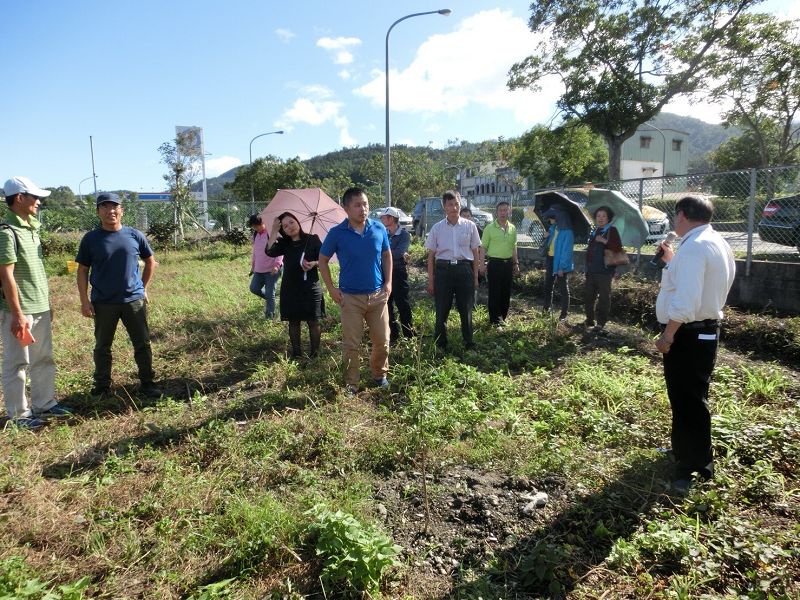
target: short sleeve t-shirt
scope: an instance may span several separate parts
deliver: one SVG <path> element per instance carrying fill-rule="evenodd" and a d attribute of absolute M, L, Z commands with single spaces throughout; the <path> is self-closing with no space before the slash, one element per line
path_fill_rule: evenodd
<path fill-rule="evenodd" d="M 144 295 L 144 285 L 139 272 L 138 258 L 146 259 L 153 255 L 150 245 L 143 233 L 131 227 L 124 226 L 118 231 L 110 231 L 100 228 L 88 232 L 81 241 L 76 259 L 78 263 L 90 268 L 91 301 L 99 303 L 127 303 L 142 299 Z"/>
<path fill-rule="evenodd" d="M 24 314 L 37 314 L 50 310 L 47 278 L 39 234 L 40 224 L 37 218 L 30 216 L 28 224 L 13 213 L 4 221 L 10 227 L 0 229 L 0 265 L 14 264 L 13 278 L 16 284 L 20 306 Z M 0 298 L 0 309 L 8 311 L 9 307 L 4 298 Z"/>

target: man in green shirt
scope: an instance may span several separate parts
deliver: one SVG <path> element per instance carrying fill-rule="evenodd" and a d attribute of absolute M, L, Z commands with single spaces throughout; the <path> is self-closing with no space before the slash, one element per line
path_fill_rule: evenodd
<path fill-rule="evenodd" d="M 55 401 L 55 365 L 52 354 L 51 319 L 47 278 L 45 271 L 39 234 L 40 222 L 35 218 L 41 199 L 49 196 L 51 192 L 40 188 L 26 177 L 13 177 L 4 184 L 5 199 L 10 213 L 0 229 L 0 283 L 3 287 L 0 302 L 0 326 L 3 347 L 2 370 L 2 384 L 6 408 L 10 421 L 21 428 L 39 430 L 44 424 L 47 417 L 69 416 L 72 412 Z M 30 374 L 31 387 L 30 403 L 26 395 L 26 371 Z"/>
<path fill-rule="evenodd" d="M 510 298 L 512 281 L 515 274 L 519 274 L 519 264 L 517 250 L 517 235 L 515 226 L 508 220 L 510 209 L 509 202 L 501 201 L 496 206 L 497 219 L 485 227 L 482 237 L 483 254 L 485 261 L 481 266 L 482 271 L 487 272 L 488 286 L 488 304 L 489 320 L 492 325 L 499 326 L 507 317 L 510 304 Z"/>

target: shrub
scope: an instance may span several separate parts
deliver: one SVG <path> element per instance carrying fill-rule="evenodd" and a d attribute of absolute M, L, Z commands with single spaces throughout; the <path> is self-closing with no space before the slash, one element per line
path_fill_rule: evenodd
<path fill-rule="evenodd" d="M 150 226 L 147 232 L 148 237 L 152 238 L 158 246 L 165 247 L 169 245 L 177 229 L 177 224 L 170 222 L 153 222 Z"/>
<path fill-rule="evenodd" d="M 324 558 L 324 567 L 321 575 L 323 583 L 333 586 L 345 593 L 354 592 L 365 592 L 372 594 L 379 592 L 381 577 L 386 569 L 400 564 L 394 559 L 400 550 L 386 534 L 376 528 L 364 525 L 352 515 L 341 511 L 333 512 L 323 505 L 316 505 L 305 513 L 317 519 L 311 526 L 311 531 L 317 535 L 316 554 Z"/>
<path fill-rule="evenodd" d="M 224 240 L 234 246 L 242 246 L 246 245 L 250 243 L 250 238 L 243 229 L 233 228 L 226 231 L 224 235 Z"/>

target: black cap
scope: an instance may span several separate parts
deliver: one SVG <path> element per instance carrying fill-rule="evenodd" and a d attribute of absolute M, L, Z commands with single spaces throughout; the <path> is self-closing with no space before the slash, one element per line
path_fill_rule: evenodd
<path fill-rule="evenodd" d="M 96 201 L 96 207 L 105 202 L 110 202 L 121 206 L 121 200 L 118 194 L 114 193 L 109 193 L 105 192 L 98 195 Z"/>

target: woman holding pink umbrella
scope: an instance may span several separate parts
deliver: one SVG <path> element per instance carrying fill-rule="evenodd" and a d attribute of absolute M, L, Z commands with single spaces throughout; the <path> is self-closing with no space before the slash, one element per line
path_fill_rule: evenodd
<path fill-rule="evenodd" d="M 308 323 L 310 342 L 309 356 L 316 356 L 320 347 L 321 331 L 320 320 L 324 315 L 324 303 L 317 267 L 321 242 L 317 234 L 308 234 L 304 232 L 297 217 L 289 212 L 284 212 L 274 220 L 266 252 L 269 257 L 284 256 L 284 271 L 280 294 L 280 310 L 281 320 L 288 322 L 288 327 L 292 356 L 296 358 L 301 356 L 301 321 Z"/>

